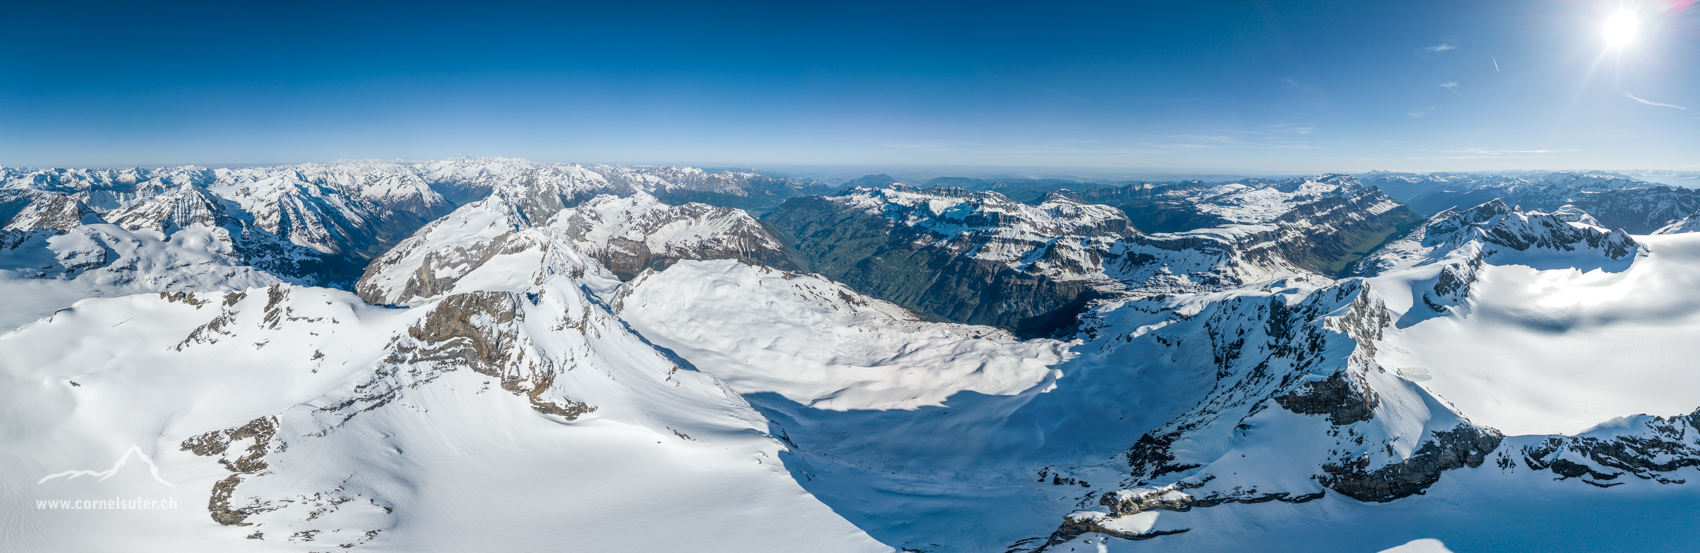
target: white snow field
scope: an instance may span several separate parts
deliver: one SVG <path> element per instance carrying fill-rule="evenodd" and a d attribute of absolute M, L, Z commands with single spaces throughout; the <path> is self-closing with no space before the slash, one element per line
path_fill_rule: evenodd
<path fill-rule="evenodd" d="M 163 291 L 221 291 L 263 286 L 281 282 L 279 278 L 241 263 L 232 253 L 228 234 L 224 229 L 200 224 L 177 230 L 169 236 L 150 230 L 129 230 L 110 223 L 85 224 L 59 235 L 36 231 L 14 249 L 0 249 L 0 297 L 5 297 L 5 308 L 0 310 L 0 330 L 8 330 L 46 316 L 81 299 Z"/>
<path fill-rule="evenodd" d="M 30 204 L 0 237 L 0 551 L 1046 551 L 1327 552 L 1674 551 L 1700 542 L 1700 369 L 1700 234 L 1675 223 L 1648 237 L 1605 229 L 1580 209 L 1526 213 L 1500 202 L 1446 211 L 1366 257 L 1358 276 L 1338 279 L 1308 272 L 1249 239 L 1302 203 L 1355 190 L 1349 175 L 1296 183 L 1288 193 L 1256 182 L 1206 188 L 1200 209 L 1232 224 L 1167 235 L 1097 234 L 1123 216 L 1113 208 L 1073 202 L 948 201 L 910 189 L 864 190 L 837 199 L 947 232 L 990 237 L 975 255 L 1061 278 L 1086 278 L 1107 290 L 1068 339 L 1017 339 L 1003 329 L 932 321 L 824 277 L 703 255 L 703 250 L 782 249 L 748 214 L 731 208 L 671 207 L 650 195 L 677 190 L 742 192 L 754 174 L 671 168 L 588 167 L 485 159 L 402 164 L 367 162 L 211 171 L 0 171 Z M 366 250 L 378 242 L 371 222 L 427 212 L 435 217 L 374 258 L 353 292 L 315 286 L 244 264 L 230 235 L 232 205 L 280 233 L 278 255 Z M 597 256 L 641 251 L 678 260 L 623 282 Z M 1048 269 L 1030 254 L 1062 236 L 1077 247 Z M 1087 250 L 1145 259 L 1108 268 Z M 1390 201 L 1339 209 L 1388 210 Z"/>
<path fill-rule="evenodd" d="M 0 336 L 0 459 L 7 531 L 0 534 L 0 550 L 307 551 L 351 546 L 392 551 L 555 550 L 607 551 L 795 549 L 817 551 L 888 551 L 805 492 L 777 459 L 783 446 L 766 434 L 766 422 L 737 395 L 702 373 L 680 370 L 587 298 L 565 273 L 586 261 L 564 248 L 516 276 L 525 292 L 452 295 L 408 310 L 371 307 L 347 292 L 287 285 L 167 299 L 155 294 L 91 300 Z M 115 497 L 174 499 L 177 509 L 89 511 L 32 509 L 34 501 Z M 133 458 L 111 479 L 37 480 L 65 470 L 109 468 L 134 444 L 157 464 L 163 483 L 148 477 Z M 240 526 L 221 526 L 208 515 L 221 510 L 242 514 Z M 226 441 L 232 445 L 200 456 L 191 445 Z M 219 505 L 217 486 L 235 482 Z"/>
<path fill-rule="evenodd" d="M 838 411 L 901 409 L 942 405 L 946 398 L 964 390 L 991 395 L 1012 395 L 1031 388 L 1055 374 L 1050 366 L 1064 360 L 1066 344 L 1053 340 L 1017 341 L 1006 332 L 990 327 L 923 322 L 897 305 L 864 296 L 847 287 L 815 275 L 800 275 L 723 260 L 681 262 L 662 272 L 642 275 L 621 289 L 614 305 L 623 319 L 642 335 L 706 369 L 742 393 L 771 392 L 814 408 Z"/>
<path fill-rule="evenodd" d="M 1361 286 L 1310 277 L 1287 278 L 1243 288 L 1130 302 L 1103 307 L 1089 333 L 1051 364 L 1056 372 L 1026 388 L 975 388 L 976 378 L 936 384 L 944 398 L 883 406 L 840 402 L 888 387 L 896 398 L 912 394 L 875 367 L 901 367 L 905 358 L 928 359 L 925 339 L 906 349 L 879 337 L 894 317 L 871 317 L 850 306 L 866 299 L 803 276 L 721 262 L 686 262 L 628 283 L 614 302 L 620 315 L 641 334 L 746 394 L 799 449 L 785 457 L 813 493 L 876 538 L 901 548 L 967 551 L 1039 547 L 1070 511 L 1100 509 L 1096 495 L 1128 484 L 1125 450 L 1144 430 L 1183 420 L 1186 428 L 1243 428 L 1227 439 L 1201 432 L 1173 450 L 1179 462 L 1205 465 L 1177 474 L 1195 497 L 1219 493 L 1246 498 L 1204 508 L 1103 518 L 1106 530 L 1152 538 L 1141 542 L 1089 531 L 1048 545 L 1051 551 L 1239 551 L 1263 548 L 1287 551 L 1379 551 L 1410 543 L 1407 549 L 1465 551 L 1585 550 L 1638 551 L 1700 537 L 1684 519 L 1700 508 L 1700 493 L 1680 482 L 1700 476 L 1691 465 L 1676 464 L 1670 482 L 1627 476 L 1592 486 L 1526 465 L 1549 435 L 1634 436 L 1648 415 L 1688 415 L 1700 404 L 1694 373 L 1676 361 L 1688 345 L 1660 344 L 1688 331 L 1695 288 L 1682 285 L 1700 270 L 1700 236 L 1636 238 L 1633 251 L 1612 259 L 1611 246 L 1516 250 L 1466 233 L 1407 256 Z M 1296 311 L 1324 294 L 1346 298 L 1312 322 L 1344 337 L 1355 312 L 1386 308 L 1385 322 L 1374 338 L 1324 348 L 1322 359 L 1337 359 L 1379 395 L 1372 420 L 1344 426 L 1274 406 L 1241 419 L 1215 419 L 1211 405 L 1244 401 L 1233 395 L 1256 379 L 1229 387 L 1207 347 L 1181 345 L 1219 334 L 1259 337 L 1265 322 L 1253 316 L 1276 297 Z M 1446 470 L 1431 487 L 1389 503 L 1354 500 L 1317 484 L 1319 467 L 1361 454 L 1389 467 L 1419 456 L 1429 439 L 1475 423 L 1508 434 L 1485 464 Z M 1417 303 L 1446 267 L 1461 267 L 1479 253 L 1486 257 L 1464 301 L 1438 311 Z M 1562 228 L 1619 235 L 1515 213 L 1490 220 L 1481 227 L 1563 233 Z M 1530 370 L 1497 372 L 1497 388 L 1466 381 L 1480 365 L 1464 360 L 1517 355 Z M 1566 333 L 1530 324 L 1523 311 L 1544 301 L 1577 312 Z M 1561 390 L 1597 404 L 1565 406 L 1513 390 Z M 969 358 L 939 347 L 929 362 L 944 377 Z M 1289 498 L 1314 493 L 1320 498 L 1296 504 L 1257 495 L 1259 489 Z M 1610 397 L 1630 398 L 1619 412 L 1599 410 Z M 1303 377 L 1320 383 L 1331 369 L 1317 367 Z M 1669 329 L 1653 338 L 1633 338 L 1650 326 Z M 723 329 L 712 323 L 730 318 L 746 324 Z M 1453 352 L 1461 335 L 1476 345 Z M 1617 352 L 1615 359 L 1578 352 Z"/>
<path fill-rule="evenodd" d="M 1639 414 L 1684 415 L 1700 407 L 1700 339 L 1700 251 L 1700 234 L 1686 233 L 1661 236 L 1636 236 L 1643 252 L 1623 270 L 1560 268 L 1545 270 L 1495 259 L 1484 265 L 1470 306 L 1463 314 L 1429 319 L 1399 331 L 1388 341 L 1393 347 L 1380 360 L 1470 416 L 1473 421 L 1513 434 L 1574 434 L 1611 419 Z M 1408 288 L 1409 276 L 1395 274 L 1370 281 L 1379 290 Z M 1387 297 L 1411 298 L 1411 293 L 1388 292 Z"/>

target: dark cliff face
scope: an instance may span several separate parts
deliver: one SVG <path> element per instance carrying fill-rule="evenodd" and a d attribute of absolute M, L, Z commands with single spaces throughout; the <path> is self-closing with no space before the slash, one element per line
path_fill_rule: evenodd
<path fill-rule="evenodd" d="M 738 209 L 692 203 L 676 206 L 654 205 L 626 215 L 636 217 L 625 235 L 609 237 L 603 244 L 588 236 L 609 224 L 591 209 L 567 212 L 559 223 L 581 251 L 596 259 L 622 280 L 628 281 L 647 270 L 663 270 L 681 260 L 709 260 L 730 259 L 753 265 L 765 266 L 787 271 L 801 270 L 794 254 L 757 221 Z M 679 225 L 702 229 L 713 237 L 689 244 L 651 243 L 651 238 Z M 616 201 L 606 197 L 594 199 L 591 204 Z"/>
<path fill-rule="evenodd" d="M 980 202 L 967 215 L 935 213 L 929 207 L 888 205 L 872 211 L 867 205 L 873 198 L 794 197 L 762 220 L 798 252 L 810 271 L 821 273 L 870 294 L 947 321 L 999 326 L 1025 336 L 1046 336 L 1071 327 L 1090 302 L 1125 287 L 1103 273 L 1108 268 L 1155 261 L 1116 254 L 1109 245 L 1121 241 L 1188 246 L 1191 235 L 1143 236 L 1129 219 L 1109 210 L 1101 219 L 1069 218 L 1066 230 L 1040 229 L 1049 241 L 1033 238 L 1010 239 L 996 234 L 997 229 L 1036 229 L 1055 222 L 1036 221 L 996 202 L 1009 202 L 1001 196 L 957 188 L 902 189 L 942 200 Z M 1234 242 L 1211 241 L 1278 265 L 1278 257 L 1299 268 L 1331 277 L 1391 236 L 1423 219 L 1420 215 L 1373 189 L 1347 189 L 1347 193 L 1303 204 L 1267 223 L 1274 229 L 1248 234 Z M 1081 197 L 1155 202 L 1220 222 L 1178 195 L 1200 185 L 1181 185 L 1182 191 L 1140 185 L 1096 190 L 1097 194 L 1052 193 L 1050 205 L 1081 206 Z M 1000 246 L 1025 251 L 1021 263 L 988 258 L 975 253 Z M 1044 270 L 1023 263 L 1032 260 L 1048 263 Z M 1198 275 L 1196 282 L 1208 282 L 1210 275 Z"/>
<path fill-rule="evenodd" d="M 789 200 L 762 221 L 796 249 L 812 271 L 820 273 L 867 293 L 943 320 L 1003 327 L 1027 336 L 1047 335 L 1071 323 L 1095 294 L 1085 280 L 1058 281 L 1047 275 L 1036 275 L 1016 270 L 1000 262 L 974 258 L 962 253 L 973 246 L 959 243 L 958 248 L 940 247 L 928 232 L 899 225 L 885 217 L 848 209 L 826 198 L 808 197 Z"/>
<path fill-rule="evenodd" d="M 1195 203 L 1188 199 L 1192 193 L 1208 188 L 1213 185 L 1195 181 L 1173 184 L 1135 184 L 1119 187 L 1063 192 L 1068 195 L 1081 201 L 1113 206 L 1123 211 L 1139 231 L 1150 233 L 1181 232 L 1220 225 L 1227 222 L 1217 216 L 1200 211 Z"/>
<path fill-rule="evenodd" d="M 1376 208 L 1391 199 L 1378 190 L 1370 189 L 1354 196 L 1328 199 L 1304 205 L 1279 217 L 1275 223 L 1281 229 L 1276 241 L 1281 254 L 1297 266 L 1329 276 L 1340 275 L 1353 263 L 1390 238 L 1398 236 L 1424 221 L 1424 217 L 1404 204 L 1376 213 Z"/>

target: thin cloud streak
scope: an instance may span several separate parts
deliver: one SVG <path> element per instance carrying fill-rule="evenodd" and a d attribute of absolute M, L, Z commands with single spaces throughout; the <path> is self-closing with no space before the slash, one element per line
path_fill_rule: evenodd
<path fill-rule="evenodd" d="M 1459 84 L 1455 82 L 1449 82 L 1447 83 L 1443 83 L 1437 86 L 1439 86 L 1447 89 L 1451 92 L 1459 96 L 1463 96 L 1460 92 L 1458 92 L 1457 88 Z"/>
<path fill-rule="evenodd" d="M 1655 102 L 1638 97 L 1629 92 L 1625 92 L 1626 96 L 1631 99 L 1644 104 L 1654 106 L 1670 108 L 1686 111 L 1692 111 L 1685 107 L 1664 103 Z"/>
<path fill-rule="evenodd" d="M 1443 43 L 1439 45 L 1421 48 L 1423 50 L 1437 53 L 1455 49 L 1457 49 L 1457 46 L 1447 43 Z"/>
<path fill-rule="evenodd" d="M 1476 157 L 1463 157 L 1441 158 L 1442 159 L 1472 159 L 1488 157 L 1521 157 L 1530 154 L 1542 155 L 1578 151 L 1573 149 L 1550 150 L 1546 149 L 1534 150 L 1489 150 L 1478 148 L 1471 148 L 1462 150 L 1445 150 L 1438 153 L 1463 154 L 1470 154 Z"/>

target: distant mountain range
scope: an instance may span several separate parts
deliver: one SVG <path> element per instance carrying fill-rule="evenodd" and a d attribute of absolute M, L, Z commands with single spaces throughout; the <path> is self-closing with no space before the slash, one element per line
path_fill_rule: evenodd
<path fill-rule="evenodd" d="M 0 169 L 0 490 L 0 550 L 254 550 L 1133 551 L 1377 551 L 1432 537 L 1460 552 L 1492 549 L 1659 550 L 1700 538 L 1692 523 L 1700 466 L 1700 354 L 1700 192 L 1616 173 L 1367 173 L 1233 181 L 1119 182 L 941 177 L 917 184 L 875 174 L 838 185 L 738 170 L 560 164 L 483 157 L 412 163 L 365 161 L 228 169 Z M 172 497 L 181 510 L 100 512 L 116 526 L 88 532 L 86 512 L 28 507 L 29 502 L 90 497 Z M 110 479 L 43 479 L 69 469 L 109 466 L 121 460 Z M 124 476 L 132 445 L 158 468 L 158 478 Z"/>

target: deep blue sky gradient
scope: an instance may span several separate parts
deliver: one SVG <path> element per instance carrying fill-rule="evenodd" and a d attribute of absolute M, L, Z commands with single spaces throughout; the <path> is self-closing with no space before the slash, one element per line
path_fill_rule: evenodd
<path fill-rule="evenodd" d="M 495 155 L 550 161 L 642 163 L 1041 166 L 1245 172 L 1508 169 L 1700 169 L 1700 11 L 1687 0 L 1640 2 L 1553 0 L 1394 2 L 984 2 L 953 4 L 843 2 L 355 4 L 337 2 L 100 3 L 4 1 L 7 33 L 0 42 L 0 164 L 38 166 L 275 163 L 361 158 L 430 158 Z M 1599 37 L 1604 17 L 1623 4 L 1644 14 L 1644 36 L 1628 49 L 1608 52 Z"/>

